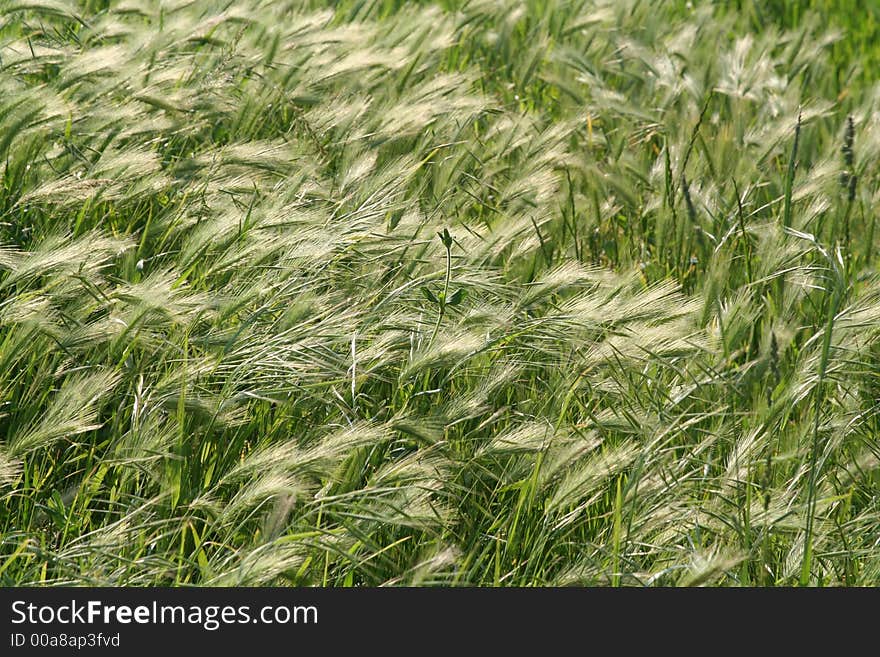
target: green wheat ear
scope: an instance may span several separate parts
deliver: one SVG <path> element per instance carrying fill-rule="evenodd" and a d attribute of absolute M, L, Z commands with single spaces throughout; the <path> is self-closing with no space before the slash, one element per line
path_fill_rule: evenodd
<path fill-rule="evenodd" d="M 844 168 L 840 175 L 840 181 L 841 187 L 847 192 L 847 198 L 850 203 L 854 201 L 855 197 L 857 181 L 857 176 L 854 171 L 855 162 L 854 151 L 855 128 L 853 118 L 850 114 L 847 118 L 843 144 L 841 149 Z"/>

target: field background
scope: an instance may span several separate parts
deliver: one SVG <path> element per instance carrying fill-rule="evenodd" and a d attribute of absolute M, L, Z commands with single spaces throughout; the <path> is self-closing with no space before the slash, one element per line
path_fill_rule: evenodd
<path fill-rule="evenodd" d="M 242 2 L 2 0 L 0 18 L 0 583 L 120 585 L 880 585 L 880 279 L 878 275 L 879 9 L 854 0 L 802 2 L 641 2 L 633 0 Z"/>

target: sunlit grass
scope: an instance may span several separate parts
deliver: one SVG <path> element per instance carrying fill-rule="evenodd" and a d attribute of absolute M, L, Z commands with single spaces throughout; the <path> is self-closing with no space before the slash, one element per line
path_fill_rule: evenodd
<path fill-rule="evenodd" d="M 880 583 L 878 484 L 880 282 L 875 269 L 880 96 L 863 70 L 875 61 L 873 14 L 858 22 L 849 2 L 709 3 L 561 0 L 502 2 L 79 2 L 0 2 L 0 583 L 138 585 L 860 585 Z"/>

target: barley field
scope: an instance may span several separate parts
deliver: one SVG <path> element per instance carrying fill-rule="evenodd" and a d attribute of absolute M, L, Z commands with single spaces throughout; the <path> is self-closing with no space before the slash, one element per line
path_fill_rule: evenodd
<path fill-rule="evenodd" d="M 342 0 L 0 0 L 0 583 L 5 585 L 604 586 L 880 586 L 880 227 L 879 9 L 851 0 L 702 2 L 619 0 Z"/>

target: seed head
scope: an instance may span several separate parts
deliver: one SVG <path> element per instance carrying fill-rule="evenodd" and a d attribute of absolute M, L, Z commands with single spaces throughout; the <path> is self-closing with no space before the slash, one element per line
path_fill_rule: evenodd
<path fill-rule="evenodd" d="M 844 144 L 842 149 L 845 166 L 849 169 L 853 168 L 854 160 L 853 144 L 854 142 L 854 122 L 851 114 L 847 119 L 847 125 L 844 137 Z"/>
<path fill-rule="evenodd" d="M 851 115 L 847 117 L 847 123 L 844 135 L 844 142 L 842 148 L 844 168 L 840 175 L 840 183 L 842 188 L 846 191 L 848 200 L 851 202 L 855 200 L 857 177 L 853 172 L 854 164 L 854 121 Z"/>

